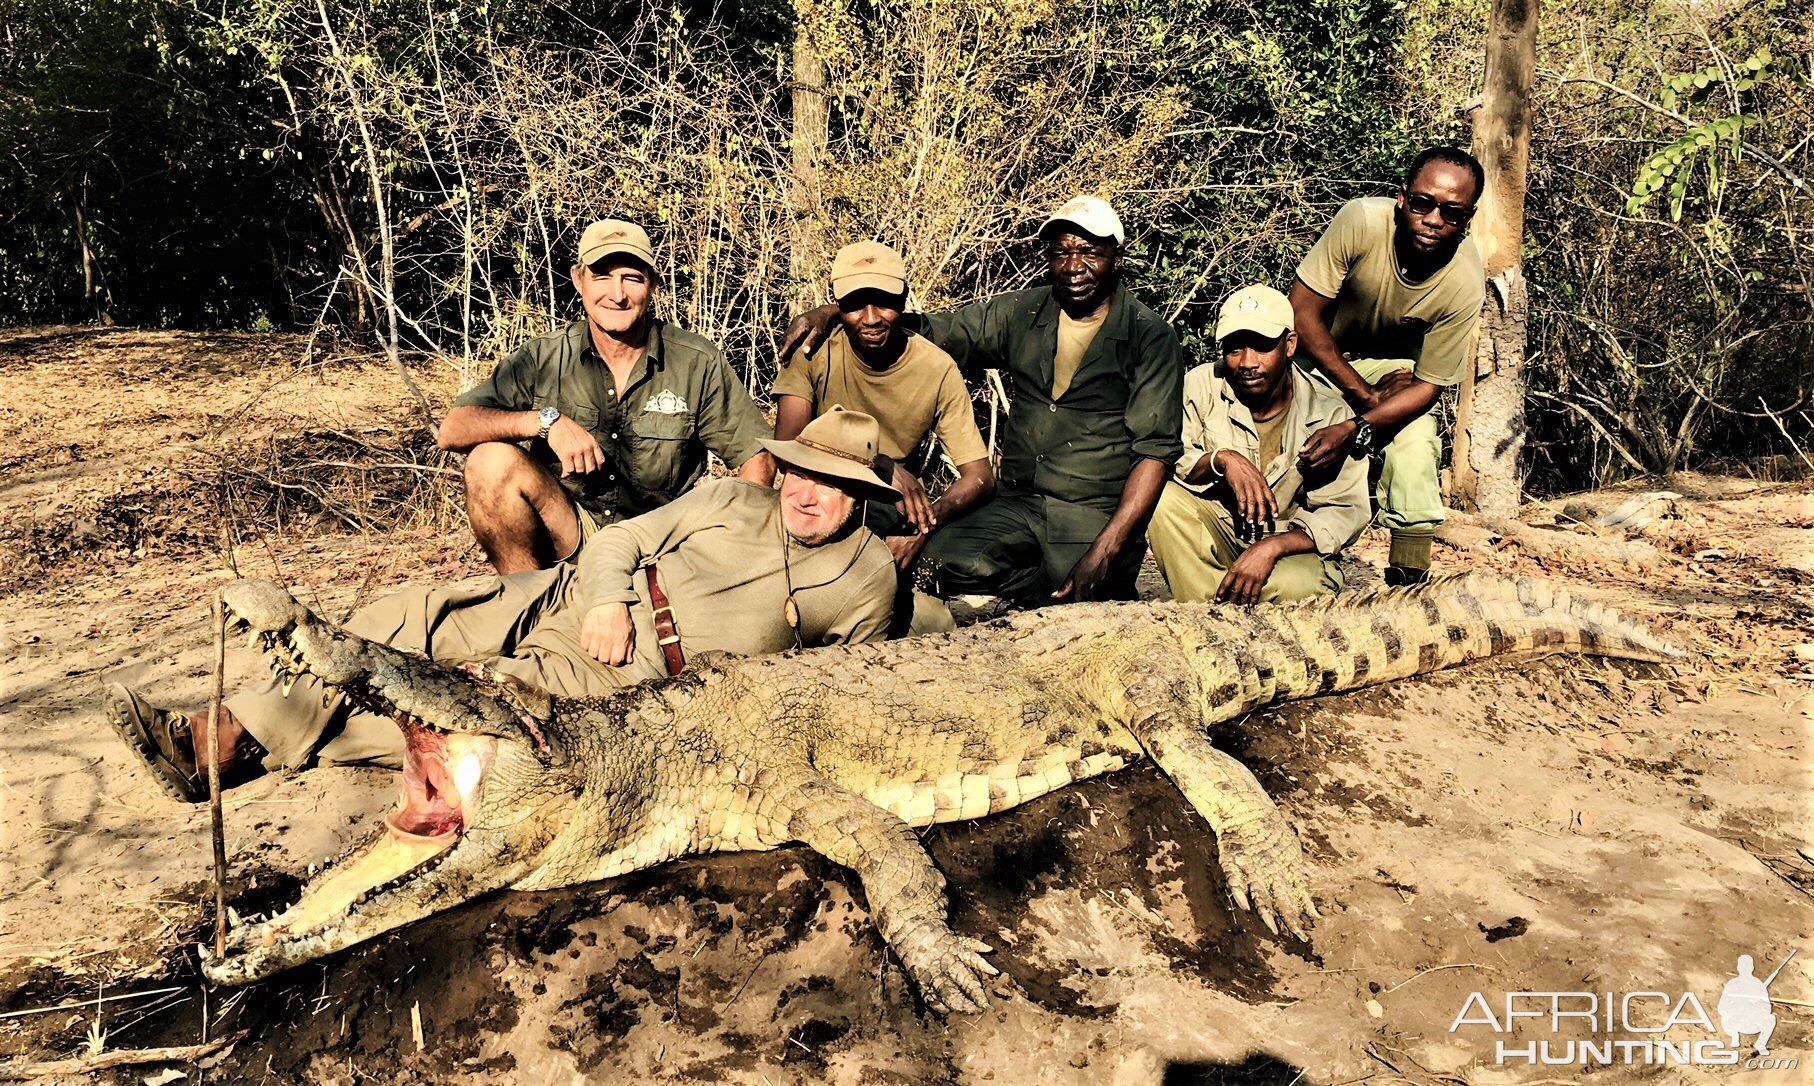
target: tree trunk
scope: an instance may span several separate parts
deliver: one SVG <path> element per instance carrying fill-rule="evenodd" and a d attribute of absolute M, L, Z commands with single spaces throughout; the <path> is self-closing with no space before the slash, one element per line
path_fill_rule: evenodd
<path fill-rule="evenodd" d="M 796 19 L 793 48 L 792 130 L 793 188 L 791 200 L 796 228 L 790 258 L 790 272 L 796 289 L 807 307 L 818 303 L 823 292 L 812 289 L 826 276 L 824 224 L 820 215 L 819 167 L 824 160 L 829 138 L 829 116 L 826 101 L 826 68 L 812 44 L 814 0 L 794 0 Z"/>
<path fill-rule="evenodd" d="M 1529 140 L 1529 102 L 1534 73 L 1539 0 L 1492 0 L 1482 105 L 1474 115 L 1473 152 L 1485 169 L 1486 185 L 1473 233 L 1483 252 L 1488 285 L 1476 350 L 1476 365 L 1464 377 L 1457 409 L 1451 487 L 1453 504 L 1490 515 L 1510 516 L 1521 499 L 1521 455 L 1526 431 L 1523 401 L 1528 299 L 1521 261 Z"/>
<path fill-rule="evenodd" d="M 91 244 L 86 207 L 88 187 L 87 177 L 85 175 L 72 197 L 72 205 L 75 230 L 81 253 L 84 276 L 84 297 L 96 321 L 104 326 L 112 326 L 116 323 L 111 313 L 112 299 L 102 268 Z"/>

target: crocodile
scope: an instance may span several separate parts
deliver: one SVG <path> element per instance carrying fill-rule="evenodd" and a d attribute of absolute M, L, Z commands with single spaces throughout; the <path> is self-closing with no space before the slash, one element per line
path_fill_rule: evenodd
<path fill-rule="evenodd" d="M 1665 663 L 1688 655 L 1627 617 L 1552 584 L 1470 575 L 1289 605 L 1251 607 L 1148 602 L 1080 604 L 1023 613 L 928 638 L 745 658 L 709 656 L 682 674 L 592 699 L 555 699 L 472 666 L 452 667 L 357 637 L 324 622 L 272 582 L 238 581 L 223 594 L 230 616 L 284 679 L 306 670 L 362 707 L 394 718 L 407 737 L 402 799 L 370 843 L 312 879 L 292 907 L 233 927 L 224 955 L 203 954 L 203 973 L 219 985 L 244 984 L 314 960 L 499 889 L 539 890 L 612 878 L 688 855 L 802 844 L 857 872 L 874 922 L 929 1007 L 940 1012 L 981 1010 L 991 967 L 986 943 L 956 934 L 947 923 L 946 884 L 913 830 L 999 812 L 1072 783 L 1151 758 L 1214 831 L 1220 868 L 1235 904 L 1303 940 L 1318 913 L 1297 834 L 1246 767 L 1209 743 L 1209 727 L 1275 701 L 1349 690 L 1484 658 L 1574 651 Z"/>

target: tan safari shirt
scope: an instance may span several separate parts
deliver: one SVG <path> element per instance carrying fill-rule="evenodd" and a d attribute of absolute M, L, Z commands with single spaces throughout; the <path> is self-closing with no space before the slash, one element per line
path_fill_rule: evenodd
<path fill-rule="evenodd" d="M 815 418 L 837 404 L 875 416 L 881 429 L 879 451 L 898 462 L 904 462 L 930 432 L 936 432 L 953 464 L 959 465 L 986 458 L 988 453 L 976 422 L 969 393 L 952 357 L 924 337 L 909 333 L 901 357 L 884 372 L 867 367 L 856 355 L 842 326 L 838 326 L 813 356 L 797 351 L 789 365 L 778 374 L 773 386 L 774 396 L 791 395 L 809 401 Z"/>
<path fill-rule="evenodd" d="M 1461 381 L 1484 299 L 1485 267 L 1474 239 L 1465 237 L 1449 262 L 1429 278 L 1415 283 L 1401 275 L 1393 239 L 1397 221 L 1393 197 L 1354 199 L 1343 206 L 1297 269 L 1296 277 L 1317 293 L 1337 301 L 1330 331 L 1342 353 L 1351 359 L 1414 359 L 1414 376 L 1432 384 L 1449 387 Z"/>
<path fill-rule="evenodd" d="M 560 479 L 569 496 L 602 524 L 650 512 L 689 490 L 706 471 L 708 449 L 733 469 L 762 450 L 759 441 L 770 433 L 759 411 L 717 347 L 707 339 L 655 318 L 644 358 L 636 364 L 621 397 L 609 368 L 592 345 L 586 320 L 534 338 L 504 358 L 487 381 L 460 394 L 454 404 L 521 411 L 553 406 L 588 429 L 603 449 L 605 462 L 601 469 Z M 545 441 L 535 440 L 528 446 L 532 456 L 560 477 L 559 459 Z"/>
<path fill-rule="evenodd" d="M 1280 512 L 1280 532 L 1304 528 L 1320 555 L 1333 557 L 1357 538 L 1371 518 L 1367 459 L 1344 458 L 1334 468 L 1303 477 L 1297 454 L 1310 434 L 1323 427 L 1353 417 L 1343 399 L 1293 366 L 1290 370 L 1293 391 L 1280 434 L 1280 454 L 1267 463 L 1260 463 L 1260 433 L 1248 408 L 1239 401 L 1213 363 L 1196 366 L 1184 375 L 1183 452 L 1175 467 L 1175 480 L 1201 496 L 1222 480 L 1218 471 L 1205 484 L 1186 483 L 1184 478 L 1203 456 L 1230 449 L 1257 464 L 1271 487 Z"/>
<path fill-rule="evenodd" d="M 844 538 L 811 548 L 785 537 L 781 520 L 779 491 L 731 477 L 695 489 L 657 511 L 603 528 L 585 543 L 579 556 L 576 597 L 581 614 L 600 603 L 629 603 L 636 632 L 635 659 L 625 667 L 639 670 L 639 678 L 666 674 L 654 627 L 644 566 L 655 564 L 688 661 L 709 650 L 752 656 L 796 647 L 783 610 L 790 584 L 799 609 L 801 642 L 806 647 L 882 640 L 886 635 L 896 590 L 896 568 L 887 546 L 861 525 Z"/>

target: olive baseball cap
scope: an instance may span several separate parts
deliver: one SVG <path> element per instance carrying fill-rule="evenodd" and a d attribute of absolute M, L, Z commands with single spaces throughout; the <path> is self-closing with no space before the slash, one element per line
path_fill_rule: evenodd
<path fill-rule="evenodd" d="M 624 220 L 604 219 L 590 223 L 582 234 L 577 253 L 578 264 L 588 267 L 607 257 L 615 255 L 627 255 L 635 258 L 651 270 L 655 267 L 654 253 L 646 230 L 635 224 Z"/>
<path fill-rule="evenodd" d="M 852 484 L 846 489 L 857 498 L 899 502 L 903 496 L 892 484 L 891 462 L 878 457 L 879 424 L 872 415 L 833 405 L 828 412 L 808 423 L 793 441 L 761 440 L 760 444 L 785 465 L 791 465 L 824 477 L 833 478 Z"/>
<path fill-rule="evenodd" d="M 907 290 L 904 258 L 893 248 L 875 241 L 864 241 L 845 246 L 834 257 L 831 272 L 831 286 L 834 297 L 841 299 L 860 290 L 874 289 L 893 294 L 905 294 Z"/>
<path fill-rule="evenodd" d="M 1047 218 L 1039 232 L 1043 238 L 1055 223 L 1073 226 L 1094 237 L 1111 239 L 1119 245 L 1125 244 L 1125 232 L 1119 216 L 1107 201 L 1091 195 L 1079 195 L 1070 199 Z"/>
<path fill-rule="evenodd" d="M 1294 312 L 1287 297 L 1272 287 L 1261 284 L 1253 284 L 1238 289 L 1225 300 L 1220 310 L 1215 332 L 1216 339 L 1221 340 L 1239 331 L 1251 331 L 1270 339 L 1275 339 L 1294 329 Z"/>

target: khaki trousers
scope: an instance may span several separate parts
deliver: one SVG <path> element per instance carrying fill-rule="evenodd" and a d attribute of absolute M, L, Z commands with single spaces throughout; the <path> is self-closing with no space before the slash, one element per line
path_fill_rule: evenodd
<path fill-rule="evenodd" d="M 1212 601 L 1230 566 L 1247 545 L 1237 535 L 1233 515 L 1222 502 L 1198 496 L 1175 481 L 1167 481 L 1146 532 L 1159 569 L 1175 600 L 1186 602 Z M 1287 556 L 1276 563 L 1261 593 L 1260 601 L 1270 604 L 1337 592 L 1343 583 L 1336 560 L 1312 553 Z"/>
<path fill-rule="evenodd" d="M 484 662 L 490 669 L 561 697 L 600 696 L 655 675 L 632 664 L 622 668 L 607 667 L 586 656 L 578 644 L 578 607 L 569 607 L 576 567 L 568 562 L 555 567 L 444 588 L 410 587 L 358 610 L 343 626 L 348 632 L 446 663 Z M 359 764 L 401 769 L 404 750 L 402 732 L 389 718 L 352 708 L 337 691 L 323 703 L 323 685 L 303 674 L 285 697 L 275 679 L 239 692 L 226 702 L 228 709 L 268 751 L 267 766 L 292 769 L 311 764 Z"/>

